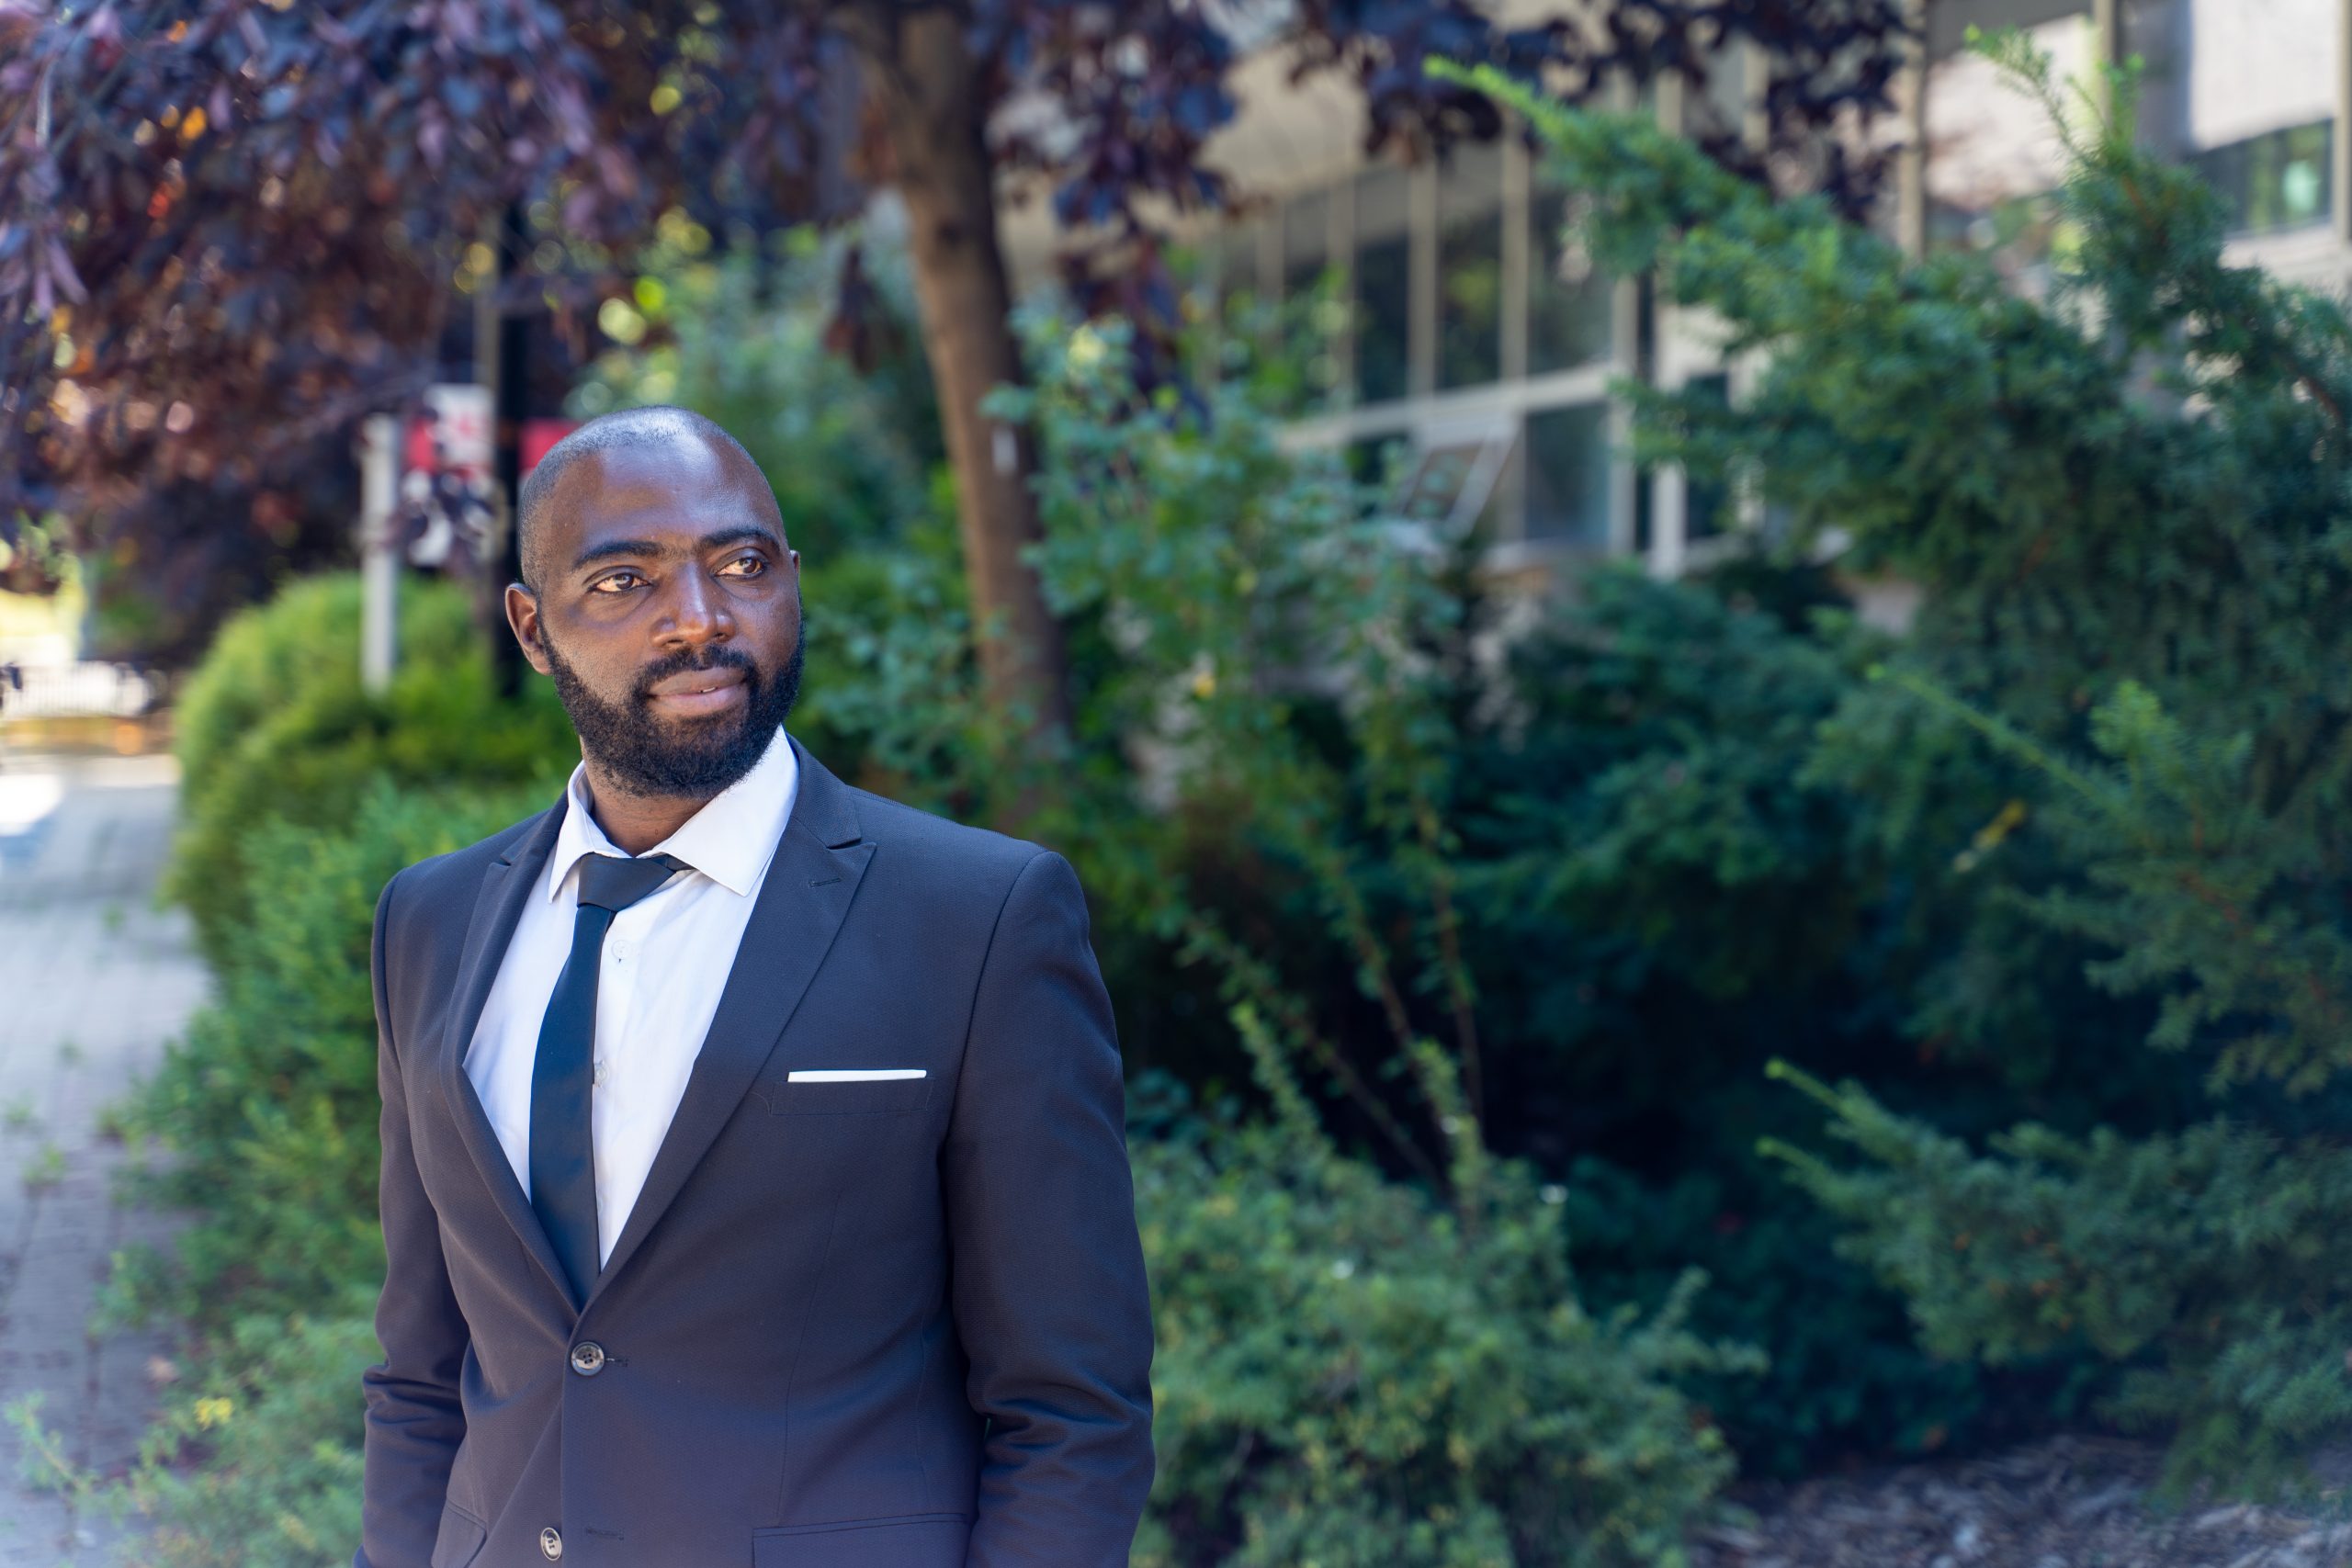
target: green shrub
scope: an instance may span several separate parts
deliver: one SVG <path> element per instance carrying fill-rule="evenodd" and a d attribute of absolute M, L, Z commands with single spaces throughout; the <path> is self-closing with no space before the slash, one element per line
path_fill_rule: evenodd
<path fill-rule="evenodd" d="M 1680 1326 L 1699 1276 L 1688 1276 L 1650 1322 L 1593 1317 L 1579 1306 L 1566 1260 L 1560 1189 L 1540 1187 L 1522 1166 L 1493 1168 L 1475 1205 L 1455 1211 L 1335 1152 L 1315 1131 L 1281 1122 L 1215 1126 L 1190 1121 L 1135 1144 L 1137 1202 L 1155 1299 L 1158 1478 L 1134 1560 L 1144 1568 L 1219 1563 L 1371 1568 L 1680 1563 L 1682 1525 L 1735 1467 L 1720 1430 L 1701 1421 L 1671 1385 L 1696 1373 L 1754 1371 L 1758 1357 L 1704 1345 Z"/>
<path fill-rule="evenodd" d="M 183 779 L 183 823 L 164 891 L 191 910 L 204 951 L 218 968 L 233 968 L 255 912 L 247 837 L 271 820 L 331 829 L 348 822 L 360 794 L 379 775 L 423 788 L 559 780 L 578 758 L 577 746 L 549 682 L 532 679 L 518 700 L 503 703 L 492 691 L 489 664 L 464 594 L 451 583 L 412 581 L 402 583 L 400 665 L 390 689 L 379 698 L 362 691 L 358 664 L 359 586 L 356 576 L 341 575 L 296 581 L 271 601 L 232 620 L 188 684 L 176 714 Z"/>
<path fill-rule="evenodd" d="M 2352 326 L 2341 304 L 2227 262 L 2222 206 L 2195 173 L 2150 155 L 2133 134 L 2131 73 L 2109 74 L 2113 113 L 2070 124 L 2048 65 L 2014 35 L 1987 47 L 2058 120 L 2070 167 L 2055 200 L 2074 242 L 2055 257 L 2043 298 L 2022 298 L 1982 258 L 1951 253 L 1916 261 L 1811 203 L 1776 204 L 1649 126 L 1563 111 L 1487 73 L 1477 79 L 1534 119 L 1568 182 L 1590 193 L 1594 253 L 1611 268 L 1657 269 L 1681 303 L 1711 310 L 1765 367 L 1751 398 L 1733 408 L 1664 394 L 1645 399 L 1648 455 L 1752 478 L 1809 545 L 1838 529 L 1860 562 L 1903 573 L 1928 590 L 1913 636 L 1825 727 L 1815 775 L 1873 782 L 1891 807 L 1873 826 L 1883 844 L 1939 835 L 1955 870 L 1987 885 L 1973 939 L 1914 998 L 1916 1022 L 2031 1066 L 2000 1131 L 1963 1137 L 1939 1108 L 1786 1067 L 1860 1161 L 1849 1167 L 1785 1141 L 1770 1146 L 1845 1228 L 1842 1248 L 1901 1291 L 1930 1347 L 1994 1365 L 2056 1355 L 2096 1369 L 2109 1417 L 2171 1435 L 2170 1479 L 2304 1490 L 2312 1446 L 2352 1418 L 2352 1274 L 2340 1240 L 2352 1212 L 2344 1117 L 2352 1107 L 2352 842 L 2347 535 Z M 2009 804 L 1965 838 L 1937 809 L 1952 769 L 2005 781 Z M 2039 1104 L 2051 1085 L 2104 1090 L 2091 1126 Z"/>
<path fill-rule="evenodd" d="M 358 1528 L 360 1371 L 379 1358 L 371 1315 L 385 1261 L 377 1215 L 377 1040 L 369 968 L 373 908 L 381 886 L 403 865 L 477 841 L 547 804 L 548 788 L 404 791 L 381 773 L 367 783 L 340 829 L 268 819 L 242 838 L 259 898 L 211 1000 L 131 1100 L 125 1131 L 171 1156 L 144 1179 L 152 1195 L 195 1213 L 169 1256 L 119 1254 L 107 1307 L 119 1319 L 165 1309 L 197 1330 L 190 1371 L 149 1437 L 125 1491 L 84 1476 L 63 1478 L 97 1499 L 135 1502 L 161 1523 L 150 1551 L 166 1568 L 322 1568 L 346 1562 Z"/>
<path fill-rule="evenodd" d="M 346 1297 L 327 1314 L 253 1315 L 238 1322 L 201 1378 L 169 1399 L 164 1416 L 150 1432 L 125 1489 L 128 1498 L 159 1522 L 141 1560 L 161 1568 L 341 1568 L 359 1533 L 362 1406 L 355 1394 L 359 1370 L 380 1358 L 372 1325 L 372 1292 Z"/>
<path fill-rule="evenodd" d="M 204 1323 L 230 1312 L 300 1310 L 381 1275 L 382 1253 L 376 1214 L 378 1088 L 369 946 L 375 897 L 402 865 L 468 844 L 538 809 L 550 796 L 537 788 L 404 794 L 381 776 L 369 784 L 343 831 L 270 821 L 245 837 L 245 852 L 256 884 L 273 891 L 256 905 L 238 944 L 238 963 L 217 972 L 219 990 L 134 1099 L 126 1124 L 173 1156 L 155 1179 L 165 1198 L 200 1215 L 178 1241 L 173 1306 Z M 159 1287 L 152 1271 L 125 1281 L 151 1297 Z"/>
<path fill-rule="evenodd" d="M 926 480 L 946 461 L 904 251 L 865 243 L 860 234 L 799 228 L 772 233 L 765 247 L 736 246 L 715 257 L 693 243 L 656 244 L 636 286 L 633 303 L 645 321 L 643 342 L 601 355 L 569 402 L 582 418 L 628 406 L 673 403 L 716 419 L 752 454 L 775 492 L 787 534 L 811 567 L 825 567 L 859 550 L 888 544 L 939 508 Z M 859 266 L 852 355 L 836 351 L 844 327 L 840 275 L 852 253 Z"/>

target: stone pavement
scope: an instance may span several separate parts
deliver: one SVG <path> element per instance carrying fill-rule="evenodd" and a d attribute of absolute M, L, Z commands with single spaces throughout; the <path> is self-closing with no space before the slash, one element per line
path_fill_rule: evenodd
<path fill-rule="evenodd" d="M 159 1332 L 92 1337 L 86 1325 L 114 1250 L 169 1235 L 166 1218 L 116 1202 L 111 1187 L 123 1151 L 100 1133 L 101 1111 L 122 1098 L 206 995 L 207 977 L 191 948 L 185 916 L 153 908 L 153 888 L 169 846 L 177 771 L 169 757 L 37 757 L 0 750 L 0 1408 L 39 1391 L 43 1423 L 61 1437 L 70 1462 L 110 1478 L 130 1465 L 156 1400 L 150 1363 L 169 1348 Z M 0 1423 L 0 1568 L 92 1568 L 121 1560 L 139 1529 L 24 1484 L 16 1428 Z"/>

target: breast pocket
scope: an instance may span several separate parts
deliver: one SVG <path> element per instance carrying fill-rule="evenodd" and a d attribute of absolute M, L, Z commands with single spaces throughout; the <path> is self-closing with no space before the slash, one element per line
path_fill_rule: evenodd
<path fill-rule="evenodd" d="M 910 1115 L 926 1109 L 933 1082 L 930 1077 L 819 1077 L 763 1079 L 757 1087 L 762 1100 L 772 1113 L 779 1115 L 851 1115 L 872 1116 Z"/>

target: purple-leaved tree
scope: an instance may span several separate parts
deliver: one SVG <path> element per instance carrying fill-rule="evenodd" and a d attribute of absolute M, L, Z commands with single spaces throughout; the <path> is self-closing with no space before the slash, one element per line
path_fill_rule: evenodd
<path fill-rule="evenodd" d="M 1210 136 L 1233 117 L 1238 42 L 1290 52 L 1296 73 L 1341 73 L 1364 95 L 1370 141 L 1427 150 L 1502 130 L 1489 101 L 1425 74 L 1428 58 L 1491 62 L 1574 98 L 1672 73 L 1702 88 L 1708 62 L 1726 41 L 1752 41 L 1778 62 L 1756 127 L 1698 126 L 1710 152 L 1762 177 L 1800 154 L 1813 182 L 1849 210 L 1869 201 L 1882 162 L 1838 130 L 1883 109 L 1906 39 L 1902 0 L 1613 0 L 1525 27 L 1503 27 L 1464 0 L 1142 0 L 1116 5 L 1062 0 L 782 0 L 765 6 L 660 0 L 0 0 L 0 540 L 53 514 L 76 547 L 130 548 L 164 523 L 156 497 L 209 488 L 232 527 L 298 452 L 423 385 L 463 274 L 508 213 L 526 214 L 529 232 L 506 293 L 572 310 L 623 285 L 631 256 L 672 211 L 719 231 L 828 215 L 845 85 L 857 85 L 855 167 L 904 199 L 927 357 L 937 386 L 989 693 L 1001 712 L 1048 726 L 1066 716 L 1061 634 L 1020 553 L 1038 535 L 1028 438 L 981 412 L 989 388 L 1021 379 L 997 210 L 1009 187 L 1043 181 L 1061 223 L 1102 259 L 1133 258 L 1146 212 L 1226 204 L 1239 193 L 1203 158 Z M 999 115 L 1016 95 L 1045 117 Z"/>

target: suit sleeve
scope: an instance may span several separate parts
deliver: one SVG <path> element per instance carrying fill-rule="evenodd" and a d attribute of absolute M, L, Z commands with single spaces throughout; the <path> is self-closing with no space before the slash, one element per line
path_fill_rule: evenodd
<path fill-rule="evenodd" d="M 374 998 L 378 1024 L 382 1148 L 379 1200 L 388 1269 L 374 1323 L 385 1358 L 360 1376 L 366 1402 L 362 1531 L 354 1568 L 426 1568 L 435 1540 L 450 1471 L 465 1428 L 458 1385 L 469 1334 L 451 1289 L 441 1247 L 437 1217 L 421 1182 L 413 1154 L 405 1088 L 388 1000 L 387 957 L 397 874 L 379 897 L 372 943 Z"/>
<path fill-rule="evenodd" d="M 953 1258 L 953 1309 L 968 1361 L 967 1399 L 989 1421 L 968 1568 L 1052 1562 L 1064 1568 L 1125 1565 L 1151 1480 L 1150 1309 L 1125 1142 L 1122 1068 L 1108 999 L 1089 940 L 1086 907 L 1075 873 L 1059 855 L 1042 851 L 1022 868 L 1001 908 L 982 970 L 942 1160 Z"/>

